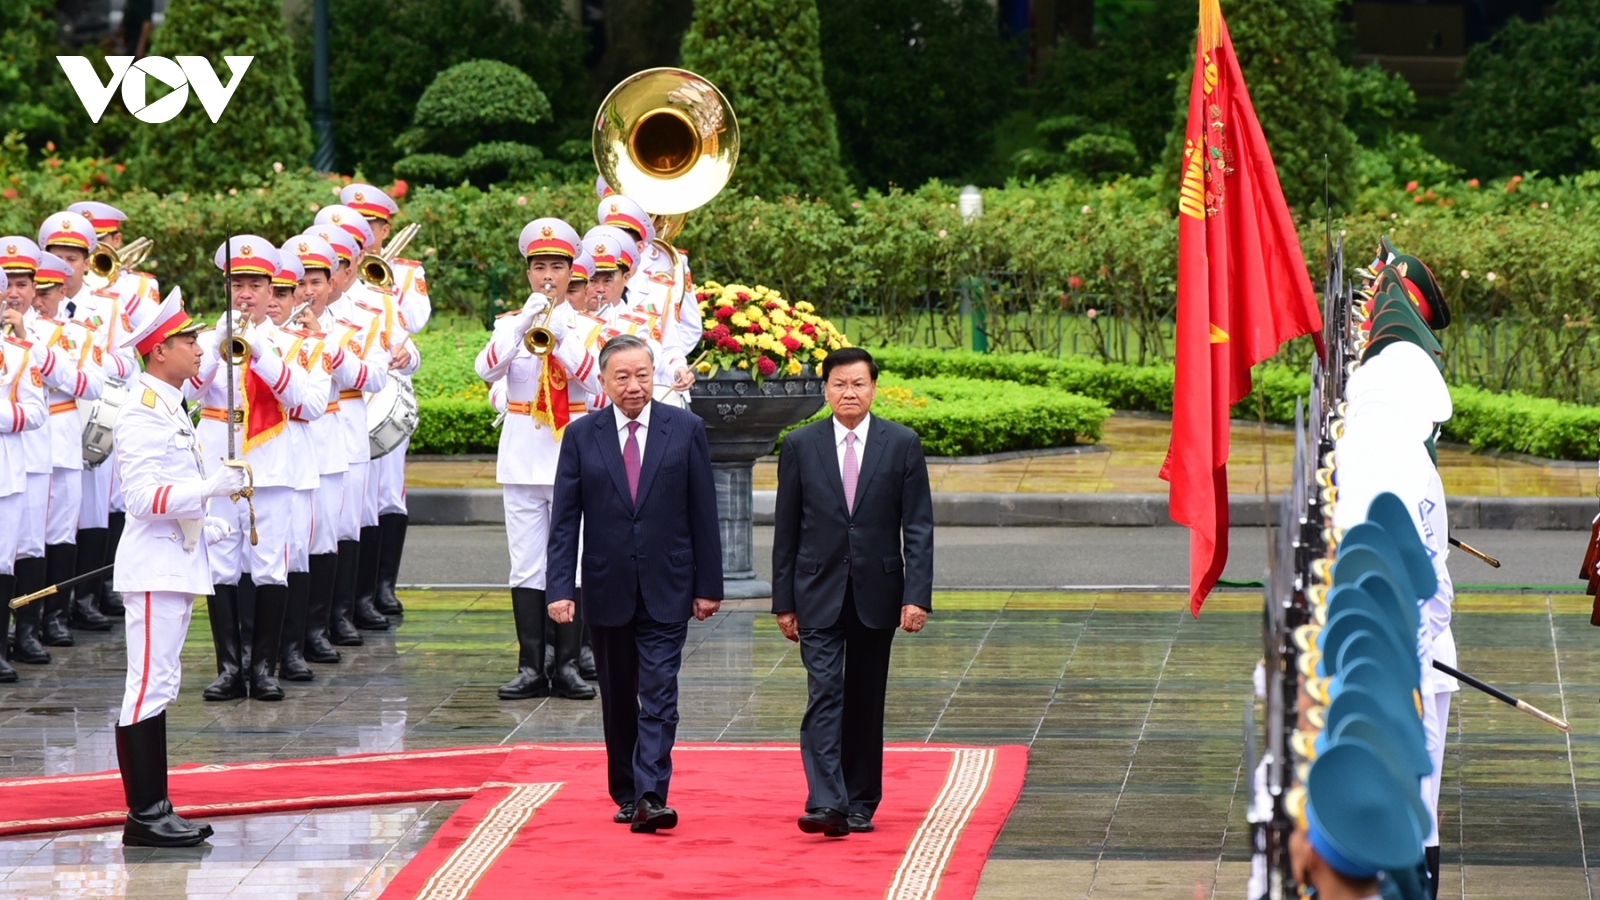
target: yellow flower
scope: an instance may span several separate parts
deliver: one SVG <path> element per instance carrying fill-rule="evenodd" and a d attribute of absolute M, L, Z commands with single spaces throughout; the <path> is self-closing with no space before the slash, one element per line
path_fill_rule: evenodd
<path fill-rule="evenodd" d="M 827 356 L 827 351 L 819 348 L 813 351 L 812 354 L 813 358 L 819 361 L 824 360 Z"/>
<path fill-rule="evenodd" d="M 735 312 L 730 318 L 731 324 L 739 328 L 746 328 L 750 323 L 750 319 L 742 312 Z"/>
<path fill-rule="evenodd" d="M 791 359 L 786 369 L 787 375 L 799 375 L 802 370 L 802 365 L 798 359 Z"/>
<path fill-rule="evenodd" d="M 729 307 L 734 305 L 734 298 L 724 295 L 717 297 L 715 302 L 718 307 Z"/>
<path fill-rule="evenodd" d="M 705 374 L 709 375 L 712 369 L 712 364 L 703 362 L 696 367 L 696 371 L 700 374 Z"/>
<path fill-rule="evenodd" d="M 749 367 L 749 360 L 740 360 L 737 364 L 737 368 L 747 370 Z"/>
<path fill-rule="evenodd" d="M 807 301 L 802 301 L 794 305 L 795 309 L 805 313 L 809 313 L 814 312 L 815 308 L 814 305 Z"/>

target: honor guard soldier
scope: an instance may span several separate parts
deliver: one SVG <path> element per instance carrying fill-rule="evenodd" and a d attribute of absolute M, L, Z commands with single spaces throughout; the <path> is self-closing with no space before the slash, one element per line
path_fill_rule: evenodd
<path fill-rule="evenodd" d="M 497 316 L 492 337 L 475 361 L 477 375 L 491 384 L 505 383 L 506 417 L 500 439 L 496 478 L 503 485 L 507 538 L 512 561 L 510 580 L 519 653 L 518 674 L 497 691 L 501 699 L 524 699 L 551 695 L 572 699 L 593 699 L 597 693 L 579 674 L 581 623 L 553 624 L 545 609 L 546 552 L 555 472 L 561 438 L 570 421 L 584 412 L 586 396 L 600 392 L 594 355 L 587 351 L 569 308 L 554 306 L 566 295 L 571 263 L 581 249 L 577 232 L 558 218 L 540 218 L 527 224 L 518 239 L 532 291 L 521 310 Z M 545 668 L 546 623 L 554 629 L 554 665 L 547 678 Z"/>
<path fill-rule="evenodd" d="M 120 449 L 117 464 L 130 518 L 116 557 L 113 586 L 127 598 L 125 624 L 128 651 L 125 691 L 115 736 L 118 763 L 129 810 L 124 826 L 123 844 L 158 847 L 193 846 L 211 836 L 212 828 L 176 815 L 167 793 L 166 708 L 176 699 L 181 680 L 180 653 L 186 636 L 195 596 L 211 591 L 210 546 L 228 537 L 229 523 L 206 515 L 207 500 L 225 503 L 247 485 L 242 469 L 207 465 L 184 404 L 184 384 L 199 373 L 203 352 L 194 335 L 199 326 L 182 309 L 180 291 L 174 289 L 141 329 L 124 338 L 143 360 L 144 372 L 132 381 L 133 394 L 114 426 L 114 441 Z"/>
<path fill-rule="evenodd" d="M 637 260 L 636 243 L 628 233 L 614 226 L 596 226 L 584 234 L 582 249 L 593 259 L 594 269 L 590 276 L 589 289 L 598 316 L 606 320 L 627 310 L 624 298 L 625 287 L 630 273 Z"/>
<path fill-rule="evenodd" d="M 95 343 L 92 322 L 65 318 L 65 298 L 75 276 L 81 285 L 81 274 L 70 261 L 46 249 L 37 272 L 35 307 L 39 315 L 31 321 L 29 339 L 48 394 L 50 421 L 46 428 L 50 435 L 51 472 L 45 536 L 46 584 L 60 583 L 76 575 L 76 541 L 83 486 L 82 422 L 77 401 L 99 399 L 104 387 L 101 350 Z M 44 643 L 49 646 L 73 646 L 68 628 L 69 606 L 75 625 L 92 630 L 110 630 L 110 621 L 93 608 L 87 594 L 79 600 L 69 591 L 48 598 L 44 616 Z M 41 232 L 41 245 L 76 250 L 82 266 L 95 240 L 89 221 L 74 213 L 59 213 L 49 218 Z"/>
<path fill-rule="evenodd" d="M 48 417 L 42 381 L 32 362 L 30 344 L 16 336 L 26 333 L 21 311 L 8 308 L 2 312 L 4 338 L 0 345 L 0 682 L 15 682 L 19 674 L 8 664 L 6 647 L 11 616 L 9 602 L 15 595 L 16 581 L 13 568 L 22 532 L 27 524 L 27 466 L 23 435 L 26 431 L 39 429 Z M 8 293 L 9 286 L 4 266 L 0 264 L 0 293 Z M 0 238 L 0 250 L 6 246 Z"/>
<path fill-rule="evenodd" d="M 376 534 L 376 506 L 367 504 L 370 461 L 370 448 L 367 394 L 383 390 L 390 375 L 391 352 L 379 339 L 379 319 L 353 298 L 366 292 L 358 281 L 357 266 L 361 253 L 361 242 L 343 227 L 329 224 L 314 227 L 307 232 L 332 246 L 337 266 L 330 277 L 331 298 L 319 320 L 321 331 L 329 336 L 334 387 L 338 392 L 338 418 L 344 435 L 347 469 L 342 485 L 335 581 L 330 628 L 332 643 L 341 647 L 362 645 L 361 630 L 388 631 L 390 622 L 357 587 L 362 566 L 360 540 L 364 526 L 373 529 L 367 534 Z"/>
<path fill-rule="evenodd" d="M 77 318 L 99 317 L 97 331 L 106 354 L 106 377 L 110 381 L 125 382 L 137 374 L 137 360 L 120 346 L 129 329 L 142 323 L 162 303 L 157 280 L 152 274 L 121 267 L 114 281 L 91 293 L 89 307 L 74 311 Z M 126 520 L 119 484 L 115 481 L 115 447 L 102 463 L 85 471 L 84 497 L 77 543 L 79 574 L 98 569 L 113 558 Z M 127 217 L 120 209 L 99 201 L 81 201 L 69 205 L 68 210 L 88 218 L 96 233 L 98 246 L 121 250 L 126 241 L 122 229 Z M 109 617 L 122 616 L 122 601 L 109 588 L 110 578 L 78 589 L 94 593 L 99 609 Z M 104 531 L 97 525 L 102 519 L 107 523 Z"/>
<path fill-rule="evenodd" d="M 273 276 L 279 271 L 277 247 L 256 235 L 238 235 L 219 246 L 213 259 L 218 269 L 229 273 L 230 310 L 236 347 L 229 346 L 226 327 L 208 332 L 200 341 L 205 351 L 198 374 L 185 383 L 186 394 L 202 403 L 200 433 L 208 467 L 225 463 L 230 447 L 252 470 L 253 503 L 222 497 L 212 500 L 211 514 L 229 523 L 233 531 L 210 552 L 213 588 L 211 624 L 219 677 L 204 691 L 206 700 L 253 699 L 277 701 L 285 696 L 275 674 L 288 591 L 286 565 L 293 518 L 293 495 L 305 461 L 295 455 L 299 448 L 286 433 L 289 411 L 307 403 L 305 377 L 286 357 L 295 340 L 266 318 Z M 237 588 L 245 573 L 253 578 L 256 602 L 248 674 L 243 669 L 243 641 Z"/>
<path fill-rule="evenodd" d="M 594 312 L 589 293 L 589 280 L 594 268 L 593 259 L 587 253 L 582 251 L 580 246 L 580 252 L 572 262 L 567 294 L 565 299 L 568 306 L 578 313 Z"/>
<path fill-rule="evenodd" d="M 404 444 L 389 453 L 369 460 L 363 505 L 360 566 L 358 570 L 357 605 L 361 608 L 369 603 L 386 616 L 400 616 L 404 612 L 392 590 L 393 577 L 386 597 L 378 588 L 387 570 L 397 578 L 399 559 L 398 551 L 385 555 L 383 514 L 389 514 L 388 533 L 396 539 L 390 551 L 403 550 L 404 512 Z M 392 355 L 390 377 L 403 380 L 402 390 L 410 390 L 409 379 L 421 362 L 409 338 L 410 330 L 395 293 L 402 285 L 402 273 L 392 268 L 396 280 L 392 288 L 360 281 L 349 292 L 355 303 L 376 318 L 378 340 Z M 377 228 L 387 233 L 388 221 L 370 221 L 360 212 L 344 205 L 330 205 L 318 211 L 316 223 L 341 226 L 361 243 L 365 253 L 376 255 L 381 251 Z M 415 272 L 405 285 L 412 292 L 417 289 Z M 361 260 L 358 252 L 355 262 L 359 270 Z M 426 294 L 425 282 L 419 287 Z"/>
<path fill-rule="evenodd" d="M 25 511 L 20 522 L 14 569 L 17 595 L 32 593 L 46 587 L 45 537 L 51 472 L 51 438 L 48 420 L 22 434 L 26 483 Z M 36 317 L 36 281 L 42 261 L 42 251 L 32 239 L 14 235 L 0 238 L 0 264 L 9 279 L 4 298 L 6 315 L 13 323 L 13 335 L 29 343 L 30 377 L 38 372 L 31 343 L 32 323 Z M 15 634 L 11 644 L 10 661 L 31 664 L 47 664 L 52 660 L 42 643 L 45 602 L 25 605 L 14 613 Z M 44 277 L 58 282 L 65 278 L 65 265 L 57 260 L 58 271 L 44 273 Z"/>
<path fill-rule="evenodd" d="M 657 234 L 652 220 L 639 204 L 624 195 L 612 194 L 602 199 L 597 209 L 599 224 L 621 228 L 637 241 L 637 262 L 630 272 L 623 301 L 628 307 L 651 318 L 651 338 L 659 345 L 657 382 L 669 384 L 676 390 L 686 390 L 695 380 L 686 359 L 702 339 L 703 323 L 697 302 L 682 302 L 688 291 L 689 273 L 685 262 L 683 266 L 684 290 L 679 292 L 670 258 L 657 241 Z M 675 250 L 683 262 L 683 251 Z"/>
<path fill-rule="evenodd" d="M 286 363 L 296 368 L 305 379 L 305 404 L 289 409 L 286 435 L 298 459 L 291 509 L 292 518 L 287 561 L 288 593 L 279 653 L 279 677 L 291 681 L 310 681 L 314 675 L 302 653 L 309 616 L 310 596 L 309 551 L 312 537 L 314 498 L 320 483 L 317 443 L 311 426 L 324 417 L 332 379 L 322 364 L 323 334 L 303 330 L 299 322 L 290 322 L 304 269 L 296 250 L 297 244 L 293 239 L 278 250 L 279 268 L 272 281 L 273 297 L 267 317 L 293 340 L 283 355 Z"/>

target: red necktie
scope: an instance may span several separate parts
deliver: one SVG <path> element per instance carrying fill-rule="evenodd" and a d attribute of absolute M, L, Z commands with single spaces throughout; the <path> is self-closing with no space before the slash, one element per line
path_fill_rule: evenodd
<path fill-rule="evenodd" d="M 636 434 L 641 425 L 636 421 L 627 422 L 628 435 L 623 453 L 623 461 L 631 499 L 636 505 L 640 472 L 640 449 Z"/>

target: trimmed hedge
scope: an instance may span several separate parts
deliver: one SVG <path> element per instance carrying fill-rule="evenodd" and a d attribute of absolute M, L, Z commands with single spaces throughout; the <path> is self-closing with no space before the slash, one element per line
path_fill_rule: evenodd
<path fill-rule="evenodd" d="M 459 455 L 497 452 L 500 432 L 492 425 L 497 414 L 485 399 L 471 400 L 441 398 L 419 399 L 419 424 L 411 439 L 409 454 Z"/>
<path fill-rule="evenodd" d="M 1016 383 L 985 381 L 959 377 L 903 378 L 888 375 L 880 380 L 880 397 L 873 407 L 874 413 L 912 428 L 921 437 L 925 453 L 931 457 L 969 456 L 1028 449 L 1043 449 L 1099 440 L 1102 424 L 1113 411 L 1101 401 L 1060 391 Z M 884 389 L 909 389 L 912 402 L 896 401 L 894 394 L 885 397 Z"/>

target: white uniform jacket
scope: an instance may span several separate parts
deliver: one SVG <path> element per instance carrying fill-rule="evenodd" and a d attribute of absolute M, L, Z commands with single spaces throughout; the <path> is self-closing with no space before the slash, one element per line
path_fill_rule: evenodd
<path fill-rule="evenodd" d="M 325 417 L 332 421 L 334 417 L 326 415 L 328 404 L 324 399 L 330 395 L 332 379 L 323 362 L 324 338 L 323 334 L 280 329 L 275 340 L 285 359 L 305 380 L 303 394 L 305 402 L 287 410 L 289 418 L 287 432 L 297 457 L 296 480 L 293 486 L 298 490 L 314 490 L 320 483 L 321 466 L 318 460 L 320 453 L 313 426 Z M 342 460 L 344 450 L 341 446 L 339 455 Z"/>
<path fill-rule="evenodd" d="M 285 413 L 284 430 L 247 451 L 243 422 L 233 424 L 235 451 L 251 465 L 255 487 L 297 487 L 303 461 L 295 456 L 300 448 L 287 433 L 287 411 L 306 404 L 308 378 L 283 358 L 283 352 L 292 340 L 267 319 L 251 328 L 272 330 L 273 352 L 264 353 L 249 362 L 251 371 L 265 383 L 272 398 Z M 200 434 L 208 466 L 217 465 L 227 456 L 227 373 L 216 349 L 225 332 L 224 328 L 216 328 L 200 336 L 203 352 L 200 374 L 185 384 L 184 394 L 202 404 Z M 244 367 L 234 367 L 234 410 L 244 410 Z"/>
<path fill-rule="evenodd" d="M 400 324 L 411 334 L 421 333 L 431 316 L 431 301 L 428 296 L 428 287 L 424 271 L 420 261 L 397 258 L 390 263 L 397 284 L 389 307 L 397 311 L 400 319 Z"/>
<path fill-rule="evenodd" d="M 654 381 L 661 384 L 672 384 L 677 366 L 668 357 L 660 342 L 653 336 L 655 325 L 660 319 L 643 309 L 614 304 L 594 313 L 583 313 L 578 316 L 580 327 L 586 331 L 586 343 L 596 355 L 607 340 L 620 334 L 627 334 L 641 338 L 649 346 L 655 361 Z M 603 405 L 606 398 L 601 394 L 595 403 Z"/>
<path fill-rule="evenodd" d="M 684 275 L 685 289 L 681 296 L 670 271 L 648 272 L 642 269 L 632 276 L 627 285 L 627 298 L 632 309 L 652 316 L 652 335 L 661 345 L 662 359 L 658 360 L 658 372 L 674 373 L 687 364 L 703 337 L 703 318 L 692 288 L 692 279 L 685 263 Z M 664 383 L 671 383 L 673 377 L 657 378 Z"/>
<path fill-rule="evenodd" d="M 50 415 L 48 424 L 50 461 L 53 468 L 83 469 L 82 422 L 76 401 L 99 399 L 104 389 L 104 377 L 100 362 L 103 354 L 95 342 L 92 329 L 88 322 L 76 320 L 60 321 L 37 316 L 29 323 L 32 360 L 39 369 L 47 394 Z"/>
<path fill-rule="evenodd" d="M 212 575 L 202 530 L 205 513 L 204 482 L 206 472 L 199 440 L 182 405 L 182 391 L 143 373 L 131 385 L 131 394 L 114 427 L 114 441 L 118 448 L 117 469 L 127 506 L 127 524 L 117 551 L 114 587 L 119 592 L 169 591 L 194 595 L 212 592 Z M 186 541 L 182 520 L 189 520 L 191 536 Z"/>
<path fill-rule="evenodd" d="M 498 317 L 490 341 L 476 358 L 475 367 L 480 378 L 489 383 L 504 381 L 507 413 L 500 437 L 496 479 L 503 484 L 552 485 L 561 444 L 551 426 L 537 420 L 539 396 L 544 379 L 545 360 L 527 350 L 522 339 L 533 322 L 518 310 Z M 562 375 L 554 377 L 566 387 L 551 382 L 552 403 L 567 405 L 569 421 L 584 414 L 587 395 L 600 393 L 596 353 L 585 347 L 585 330 L 576 325 L 568 307 L 562 306 L 552 318 L 553 329 L 563 331 L 550 354 L 562 368 Z"/>
<path fill-rule="evenodd" d="M 48 475 L 52 472 L 51 457 L 51 439 L 48 418 L 48 399 L 46 399 L 46 420 L 36 429 L 26 430 L 22 434 L 27 473 Z M 34 341 L 35 323 L 39 318 L 31 308 L 24 312 L 24 320 L 23 339 L 30 347 L 30 367 L 37 373 L 40 367 L 33 361 L 34 355 L 31 349 Z M 43 388 L 42 374 L 39 379 L 42 393 L 49 393 Z"/>
<path fill-rule="evenodd" d="M 370 462 L 370 446 L 365 393 L 382 390 L 388 379 L 389 351 L 379 343 L 374 316 L 342 296 L 330 305 L 319 320 L 323 332 L 330 336 L 326 352 L 331 368 L 332 398 L 338 401 L 337 417 L 344 439 L 346 465 Z"/>
<path fill-rule="evenodd" d="M 81 293 L 73 308 L 72 318 L 90 324 L 93 328 L 95 345 L 100 349 L 105 378 L 125 382 L 140 371 L 138 359 L 132 348 L 119 346 L 132 329 L 130 316 L 150 300 L 147 293 L 142 293 L 139 277 L 129 273 L 109 288 Z M 160 298 L 156 297 L 150 310 L 160 306 Z M 153 290 L 155 282 L 151 279 L 147 290 Z"/>
<path fill-rule="evenodd" d="M 31 358 L 30 344 L 12 336 L 0 344 L 0 496 L 7 496 L 26 490 L 27 456 L 25 442 L 29 432 L 42 432 L 48 416 L 42 379 Z"/>

